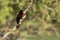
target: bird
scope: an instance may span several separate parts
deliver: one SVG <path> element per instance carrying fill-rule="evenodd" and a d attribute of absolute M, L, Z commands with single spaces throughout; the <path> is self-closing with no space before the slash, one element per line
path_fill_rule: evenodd
<path fill-rule="evenodd" d="M 20 10 L 16 18 L 16 23 L 19 24 L 19 23 L 22 18 L 24 14 L 23 15 L 23 10 Z M 17 25 L 16 28 L 19 28 L 19 25 Z"/>

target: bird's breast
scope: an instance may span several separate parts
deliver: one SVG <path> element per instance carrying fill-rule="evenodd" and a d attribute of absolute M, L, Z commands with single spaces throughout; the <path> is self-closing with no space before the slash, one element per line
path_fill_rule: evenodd
<path fill-rule="evenodd" d="M 20 13 L 19 16 L 22 17 L 23 15 L 23 13 Z"/>

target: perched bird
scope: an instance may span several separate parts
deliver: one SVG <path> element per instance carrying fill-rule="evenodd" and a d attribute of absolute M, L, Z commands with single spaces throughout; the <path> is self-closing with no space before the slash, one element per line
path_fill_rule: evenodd
<path fill-rule="evenodd" d="M 23 15 L 23 10 L 20 10 L 16 18 L 16 20 L 17 24 L 19 24 L 20 20 L 22 19 Z M 19 25 L 16 26 L 18 27 L 16 28 L 19 28 Z"/>

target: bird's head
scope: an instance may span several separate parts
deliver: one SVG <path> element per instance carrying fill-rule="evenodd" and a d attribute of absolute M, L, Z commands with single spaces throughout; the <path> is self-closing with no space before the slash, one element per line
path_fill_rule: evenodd
<path fill-rule="evenodd" d="M 20 10 L 19 13 L 23 13 L 23 10 Z"/>
<path fill-rule="evenodd" d="M 23 10 L 20 10 L 19 13 L 20 16 L 23 16 Z"/>

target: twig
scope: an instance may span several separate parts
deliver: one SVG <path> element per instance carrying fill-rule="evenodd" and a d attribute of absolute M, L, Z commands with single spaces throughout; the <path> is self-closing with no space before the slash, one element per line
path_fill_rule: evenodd
<path fill-rule="evenodd" d="M 27 8 L 26 11 L 25 9 L 23 13 L 26 14 L 26 13 L 32 5 L 33 1 L 34 0 L 31 0 L 31 2 Z"/>
<path fill-rule="evenodd" d="M 49 10 L 53 11 L 57 13 L 60 13 L 58 12 L 54 9 L 50 7 L 49 7 L 46 5 L 42 3 L 42 6 Z"/>
<path fill-rule="evenodd" d="M 5 34 L 2 39 L 4 39 L 10 34 L 12 33 L 10 32 L 9 32 Z"/>
<path fill-rule="evenodd" d="M 57 37 L 59 38 L 60 37 L 59 33 L 55 27 L 54 29 L 54 25 L 50 24 L 52 25 L 52 28 L 55 32 Z"/>

